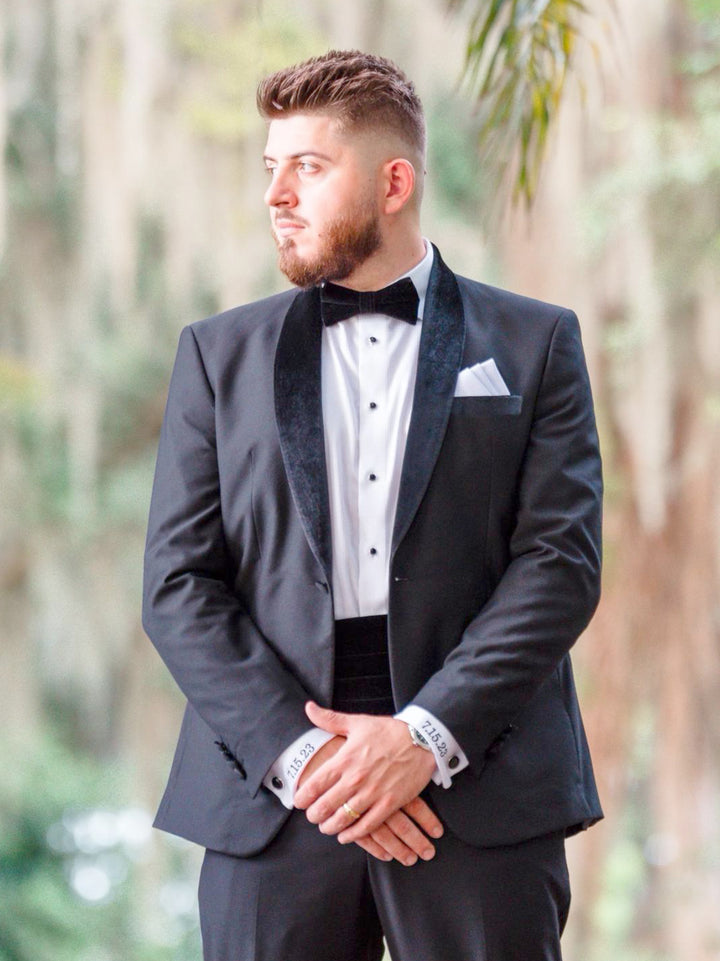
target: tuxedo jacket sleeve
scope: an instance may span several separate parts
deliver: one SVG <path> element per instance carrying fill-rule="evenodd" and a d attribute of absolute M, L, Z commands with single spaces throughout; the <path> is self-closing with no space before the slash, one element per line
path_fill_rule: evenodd
<path fill-rule="evenodd" d="M 584 369 L 578 322 L 570 311 L 559 313 L 553 329 L 535 397 L 522 398 L 532 409 L 524 419 L 532 421 L 527 439 L 512 449 L 513 420 L 521 427 L 519 397 L 457 398 L 458 418 L 471 422 L 472 444 L 487 444 L 483 457 L 490 484 L 512 475 L 505 464 L 491 461 L 516 458 L 516 482 L 510 489 L 493 491 L 488 495 L 509 504 L 505 537 L 486 531 L 486 565 L 497 563 L 497 572 L 485 582 L 494 588 L 465 628 L 460 642 L 449 652 L 442 665 L 414 695 L 414 701 L 442 717 L 466 749 L 475 769 L 482 768 L 486 749 L 502 724 L 517 714 L 560 661 L 587 624 L 599 598 L 599 468 L 589 387 Z"/>
<path fill-rule="evenodd" d="M 515 389 L 510 397 L 455 398 L 443 447 L 415 522 L 394 557 L 392 589 L 398 619 L 412 618 L 406 593 L 411 582 L 425 577 L 425 563 L 419 571 L 413 560 L 420 548 L 422 518 L 434 511 L 444 472 L 453 473 L 451 436 L 464 434 L 466 477 L 475 481 L 457 486 L 444 549 L 443 574 L 433 585 L 456 610 L 477 611 L 458 628 L 460 641 L 438 654 L 438 667 L 424 683 L 418 676 L 412 700 L 442 719 L 462 745 L 470 761 L 469 778 L 458 778 L 452 792 L 436 793 L 436 802 L 447 815 L 465 823 L 466 835 L 482 843 L 521 839 L 528 801 L 535 797 L 533 821 L 538 834 L 564 815 L 568 831 L 588 826 L 601 816 L 587 744 L 580 716 L 568 652 L 590 620 L 600 597 L 602 480 L 593 408 L 577 319 L 572 311 L 524 302 L 525 319 L 512 324 L 509 310 L 502 319 L 507 341 L 494 350 Z M 478 783 L 483 785 L 483 825 L 472 824 L 466 797 Z M 468 579 L 468 555 L 482 543 L 481 575 Z M 483 308 L 487 319 L 508 297 L 504 292 L 485 291 L 500 302 Z M 480 522 L 472 505 L 474 497 L 490 509 Z M 543 330 L 544 348 L 535 354 L 531 341 Z M 516 371 L 509 353 L 522 344 L 516 363 L 524 368 Z M 467 363 L 479 358 L 466 343 Z M 467 288 L 468 301 L 480 292 L 473 286 Z"/>
<path fill-rule="evenodd" d="M 210 382 L 193 329 L 188 327 L 181 334 L 161 433 L 145 555 L 144 626 L 195 711 L 213 731 L 217 746 L 253 795 L 281 749 L 310 727 L 303 708 L 309 694 L 263 634 L 247 610 L 232 573 L 248 562 L 243 556 L 244 542 L 237 540 L 229 548 L 224 525 L 220 469 L 230 452 L 218 451 L 215 398 L 218 385 Z M 243 405 L 254 406 L 251 392 L 235 412 L 237 419 L 244 418 Z M 238 481 L 248 465 L 237 464 Z"/>

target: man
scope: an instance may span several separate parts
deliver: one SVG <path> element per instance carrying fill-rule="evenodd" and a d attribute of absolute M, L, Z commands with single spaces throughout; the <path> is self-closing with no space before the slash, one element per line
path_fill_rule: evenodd
<path fill-rule="evenodd" d="M 411 83 L 389 60 L 353 52 L 333 52 L 266 78 L 258 89 L 259 110 L 268 123 L 266 200 L 283 272 L 298 288 L 196 324 L 182 331 L 160 444 L 147 541 L 144 625 L 188 699 L 179 745 L 156 825 L 207 847 L 199 889 L 205 958 L 214 961 L 356 961 L 382 958 L 384 934 L 394 961 L 537 961 L 558 958 L 569 898 L 563 838 L 602 817 L 567 655 L 599 600 L 601 475 L 591 397 L 575 314 L 455 276 L 419 231 L 426 140 L 422 109 Z"/>

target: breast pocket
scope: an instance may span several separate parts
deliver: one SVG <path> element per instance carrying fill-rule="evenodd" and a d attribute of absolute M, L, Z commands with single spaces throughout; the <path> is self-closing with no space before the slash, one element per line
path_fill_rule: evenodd
<path fill-rule="evenodd" d="M 452 413 L 473 417 L 482 417 L 517 416 L 521 413 L 523 399 L 521 395 L 486 395 L 484 396 L 476 396 L 454 397 L 452 404 Z"/>

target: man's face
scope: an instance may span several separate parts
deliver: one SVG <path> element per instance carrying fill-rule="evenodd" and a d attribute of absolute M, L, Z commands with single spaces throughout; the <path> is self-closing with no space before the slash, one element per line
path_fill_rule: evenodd
<path fill-rule="evenodd" d="M 324 280 L 344 280 L 381 247 L 382 241 L 377 194 L 377 167 L 369 141 L 363 137 L 342 132 L 333 118 L 317 114 L 296 114 L 270 123 L 264 160 L 272 181 L 264 198 L 270 209 L 272 231 L 279 250 L 279 268 L 297 286 L 310 286 Z"/>

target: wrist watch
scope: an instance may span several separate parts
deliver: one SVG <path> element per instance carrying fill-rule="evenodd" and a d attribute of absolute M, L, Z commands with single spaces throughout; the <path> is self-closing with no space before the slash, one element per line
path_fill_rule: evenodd
<path fill-rule="evenodd" d="M 413 744 L 433 754 L 432 748 L 426 738 L 412 725 L 406 722 L 410 736 Z"/>

